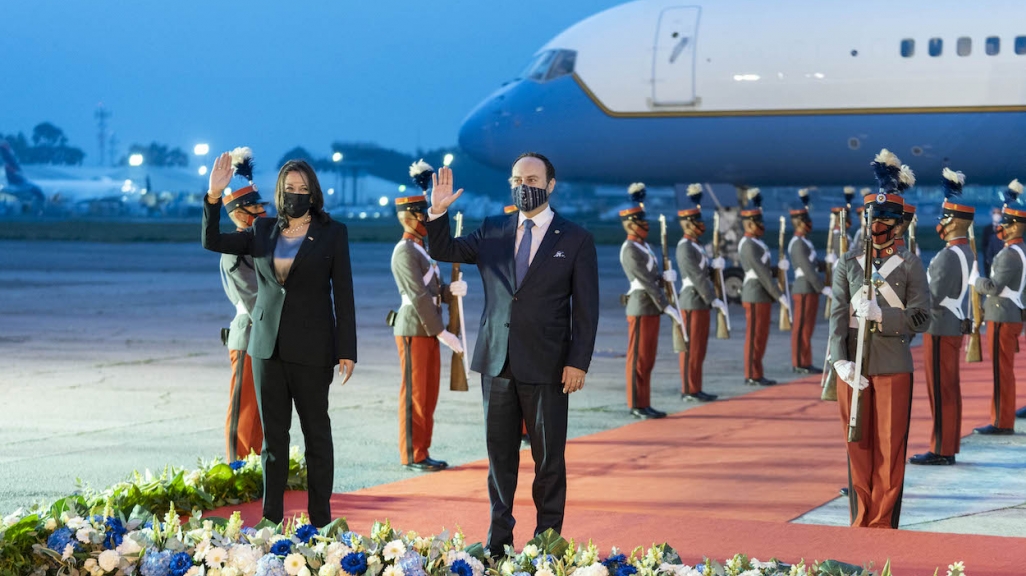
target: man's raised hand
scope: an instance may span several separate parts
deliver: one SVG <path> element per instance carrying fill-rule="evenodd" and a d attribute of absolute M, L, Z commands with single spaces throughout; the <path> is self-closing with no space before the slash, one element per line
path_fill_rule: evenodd
<path fill-rule="evenodd" d="M 447 210 L 449 206 L 463 194 L 463 188 L 453 193 L 453 179 L 452 170 L 447 167 L 442 167 L 432 177 L 431 207 L 430 210 L 433 214 L 441 214 Z"/>

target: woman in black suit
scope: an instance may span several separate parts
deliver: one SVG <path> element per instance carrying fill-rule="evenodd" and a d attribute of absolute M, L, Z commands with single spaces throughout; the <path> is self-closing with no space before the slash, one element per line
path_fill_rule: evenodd
<path fill-rule="evenodd" d="M 215 252 L 252 256 L 258 282 L 257 301 L 250 315 L 253 323 L 248 351 L 253 360 L 254 381 L 264 433 L 262 456 L 264 475 L 263 517 L 278 523 L 284 519 L 283 500 L 288 474 L 289 431 L 294 402 L 305 440 L 309 490 L 308 510 L 311 523 L 319 527 L 332 521 L 329 503 L 333 482 L 333 449 L 327 395 L 336 363 L 344 385 L 352 375 L 356 358 L 356 337 L 354 295 L 346 227 L 323 212 L 323 196 L 314 170 L 303 160 L 291 160 L 280 169 L 274 194 L 278 220 L 260 219 L 243 232 L 220 233 L 221 196 L 233 174 L 230 156 L 224 152 L 214 164 L 204 208 L 202 246 Z"/>

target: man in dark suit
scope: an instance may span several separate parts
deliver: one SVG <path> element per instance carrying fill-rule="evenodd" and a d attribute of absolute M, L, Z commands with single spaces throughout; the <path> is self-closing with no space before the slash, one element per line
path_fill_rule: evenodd
<path fill-rule="evenodd" d="M 568 395 L 583 388 L 593 352 L 599 311 L 597 258 L 593 235 L 550 210 L 548 198 L 556 183 L 554 166 L 541 154 L 527 153 L 518 158 L 512 167 L 511 192 L 519 212 L 487 218 L 481 227 L 470 235 L 453 240 L 446 210 L 463 192 L 453 192 L 451 169 L 442 168 L 435 177 L 428 223 L 429 253 L 436 260 L 477 265 L 482 278 L 486 301 L 471 367 L 481 373 L 489 464 L 488 486 L 491 505 L 491 520 L 487 545 L 493 558 L 504 556 L 504 546 L 513 546 L 513 501 L 518 478 L 521 419 L 527 425 L 536 472 L 532 493 L 537 512 L 536 535 L 550 528 L 558 532 L 562 529 L 566 492 L 565 448 L 567 433 Z"/>

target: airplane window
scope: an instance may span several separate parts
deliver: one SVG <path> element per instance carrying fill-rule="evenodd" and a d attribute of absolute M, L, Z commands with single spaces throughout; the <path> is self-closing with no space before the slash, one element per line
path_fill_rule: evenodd
<path fill-rule="evenodd" d="M 986 38 L 985 48 L 986 54 L 991 56 L 999 54 L 1000 50 L 1000 38 L 995 36 Z"/>
<path fill-rule="evenodd" d="M 901 41 L 901 56 L 905 58 L 909 58 L 914 56 L 915 44 L 914 39 L 905 39 Z"/>
<path fill-rule="evenodd" d="M 1019 36 L 1015 38 L 1015 53 L 1018 55 L 1022 55 L 1026 54 L 1026 36 Z"/>
<path fill-rule="evenodd" d="M 531 62 L 521 75 L 522 78 L 530 79 L 540 81 L 544 79 L 548 71 L 557 52 L 558 51 L 550 50 L 541 53 Z"/>
<path fill-rule="evenodd" d="M 930 57 L 937 57 L 941 55 L 943 47 L 943 40 L 940 38 L 930 38 L 929 43 L 928 49 Z"/>
<path fill-rule="evenodd" d="M 961 37 L 957 40 L 956 49 L 956 53 L 961 57 L 965 57 L 971 54 L 972 43 L 971 38 L 967 37 Z"/>
<path fill-rule="evenodd" d="M 574 72 L 576 57 L 576 51 L 568 50 L 559 50 L 555 57 L 553 63 L 546 76 L 546 80 L 551 80 Z"/>

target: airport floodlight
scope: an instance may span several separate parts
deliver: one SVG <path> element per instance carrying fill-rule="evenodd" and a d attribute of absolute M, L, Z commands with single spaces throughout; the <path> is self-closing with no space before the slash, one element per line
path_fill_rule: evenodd
<path fill-rule="evenodd" d="M 327 194 L 329 195 L 333 195 L 335 191 L 335 189 L 334 188 L 330 188 L 327 190 Z"/>
<path fill-rule="evenodd" d="M 367 217 L 367 212 L 360 212 L 359 217 L 361 219 L 366 219 Z"/>
<path fill-rule="evenodd" d="M 128 179 L 126 179 L 123 184 L 121 188 L 122 192 L 126 192 L 126 193 L 131 191 L 133 185 L 132 180 Z"/>
<path fill-rule="evenodd" d="M 401 193 L 405 193 L 407 189 L 407 186 L 405 185 L 399 185 L 398 187 L 398 191 Z"/>
<path fill-rule="evenodd" d="M 205 143 L 201 143 L 194 146 L 194 154 L 198 156 L 203 156 L 209 154 L 209 145 Z"/>
<path fill-rule="evenodd" d="M 454 159 L 454 155 L 450 153 L 449 153 L 444 156 L 443 163 L 443 165 L 446 167 L 450 166 Z"/>
<path fill-rule="evenodd" d="M 208 169 L 205 165 L 203 165 L 198 168 L 198 174 L 201 176 L 207 175 Z"/>
<path fill-rule="evenodd" d="M 342 161 L 343 157 L 343 153 L 335 151 L 332 156 L 332 161 L 337 163 L 338 162 Z"/>
<path fill-rule="evenodd" d="M 389 202 L 389 198 L 386 196 L 381 196 L 379 199 L 379 205 L 383 207 L 387 206 Z"/>
<path fill-rule="evenodd" d="M 130 154 L 128 161 L 130 166 L 136 167 L 142 165 L 144 161 L 143 155 L 138 153 Z"/>

